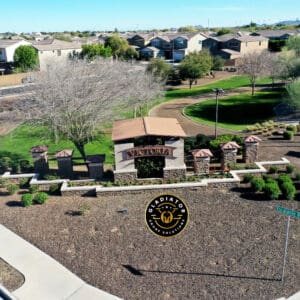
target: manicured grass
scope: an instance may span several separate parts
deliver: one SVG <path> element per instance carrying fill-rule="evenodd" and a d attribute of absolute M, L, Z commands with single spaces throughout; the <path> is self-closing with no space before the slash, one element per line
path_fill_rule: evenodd
<path fill-rule="evenodd" d="M 191 89 L 180 89 L 168 90 L 166 93 L 166 97 L 165 95 L 166 100 L 173 100 L 171 99 L 186 97 L 199 95 L 212 92 L 212 88 L 216 87 L 221 88 L 224 90 L 229 90 L 247 86 L 250 86 L 250 83 L 248 77 L 244 76 L 234 76 L 229 78 L 217 81 L 217 82 L 212 83 L 201 86 L 195 87 L 190 90 Z M 271 80 L 268 78 L 263 78 L 259 80 L 258 79 L 257 85 L 266 84 L 271 83 Z"/>
<path fill-rule="evenodd" d="M 246 129 L 247 126 L 255 123 L 271 119 L 274 117 L 273 107 L 282 100 L 283 92 L 282 88 L 277 90 L 264 92 L 256 92 L 253 97 L 249 94 L 243 94 L 229 97 L 219 98 L 219 118 L 218 127 L 233 130 L 241 130 Z M 193 120 L 201 123 L 214 126 L 215 124 L 215 115 L 216 103 L 215 99 L 211 99 L 187 107 L 184 109 L 184 113 Z"/>
<path fill-rule="evenodd" d="M 72 142 L 64 140 L 56 144 L 48 138 L 45 138 L 44 135 L 45 128 L 41 126 L 32 126 L 27 124 L 23 124 L 7 135 L 3 137 L 0 137 L 0 152 L 5 151 L 13 153 L 18 154 L 24 159 L 31 160 L 31 155 L 30 150 L 32 146 L 38 145 L 45 144 L 49 146 L 49 153 L 64 149 L 74 149 L 73 158 L 80 157 L 79 153 L 76 149 Z M 106 163 L 113 163 L 113 144 L 110 135 L 101 135 L 94 141 L 87 144 L 85 148 L 87 155 L 98 154 L 106 154 Z"/>

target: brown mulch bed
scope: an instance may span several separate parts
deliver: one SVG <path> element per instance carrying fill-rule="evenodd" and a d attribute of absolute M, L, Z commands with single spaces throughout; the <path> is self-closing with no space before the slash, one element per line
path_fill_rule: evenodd
<path fill-rule="evenodd" d="M 24 283 L 24 279 L 23 275 L 6 262 L 0 258 L 0 284 L 10 291 L 13 291 L 20 287 Z"/>
<path fill-rule="evenodd" d="M 51 197 L 47 203 L 26 208 L 18 206 L 20 195 L 0 197 L 0 222 L 56 259 L 87 282 L 99 288 L 126 299 L 273 299 L 290 296 L 300 289 L 300 257 L 299 253 L 300 223 L 298 219 L 292 218 L 291 223 L 285 283 L 280 282 L 283 249 L 285 234 L 286 216 L 277 212 L 274 208 L 279 205 L 293 209 L 300 210 L 299 193 L 296 201 L 267 201 L 264 196 L 256 197 L 243 188 L 230 191 L 223 189 L 207 191 L 191 189 L 188 193 L 181 191 L 175 193 L 186 202 L 190 212 L 190 221 L 183 233 L 174 238 L 164 239 L 153 235 L 146 226 L 144 216 L 147 203 L 155 196 L 155 192 L 147 192 L 103 199 L 75 197 Z M 298 135 L 293 142 L 271 138 L 261 143 L 260 160 L 270 159 L 277 160 L 284 155 L 300 168 L 299 161 L 300 138 Z M 83 204 L 90 206 L 90 210 L 83 217 L 77 213 Z M 135 275 L 126 268 L 127 264 L 138 270 L 143 275 Z M 128 208 L 128 214 L 117 213 L 122 208 Z"/>

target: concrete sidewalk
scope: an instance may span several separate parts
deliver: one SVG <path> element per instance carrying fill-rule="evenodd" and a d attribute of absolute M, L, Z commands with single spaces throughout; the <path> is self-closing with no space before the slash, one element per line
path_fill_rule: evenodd
<path fill-rule="evenodd" d="M 9 264 L 23 274 L 25 281 L 22 286 L 12 293 L 15 297 L 21 300 L 33 300 L 37 299 L 50 300 L 57 300 L 61 299 L 70 300 L 79 300 L 83 299 L 94 300 L 98 299 L 109 300 L 118 300 L 119 298 L 110 294 L 95 288 L 86 283 L 52 258 L 5 227 L 0 224 L 0 257 Z"/>

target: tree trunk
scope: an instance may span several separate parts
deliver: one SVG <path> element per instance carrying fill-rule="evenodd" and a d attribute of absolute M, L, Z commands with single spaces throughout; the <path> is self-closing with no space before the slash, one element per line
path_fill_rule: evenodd
<path fill-rule="evenodd" d="M 75 146 L 81 155 L 85 162 L 86 159 L 86 156 L 84 146 L 84 144 L 82 143 L 73 142 Z"/>
<path fill-rule="evenodd" d="M 193 81 L 194 80 L 189 80 L 189 88 L 191 89 Z"/>
<path fill-rule="evenodd" d="M 255 82 L 252 82 L 251 86 L 252 90 L 252 96 L 254 96 L 255 86 Z"/>

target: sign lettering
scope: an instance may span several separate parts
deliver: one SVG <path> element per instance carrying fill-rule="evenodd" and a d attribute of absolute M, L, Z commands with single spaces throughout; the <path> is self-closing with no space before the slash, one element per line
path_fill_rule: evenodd
<path fill-rule="evenodd" d="M 138 147 L 132 148 L 125 150 L 126 156 L 125 154 L 125 159 L 132 159 L 140 157 L 162 156 L 167 157 L 174 157 L 173 154 L 174 147 L 167 146 L 161 145 L 156 145 L 154 146 L 150 146 Z"/>

